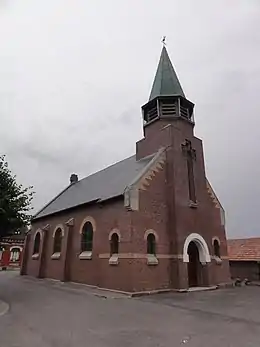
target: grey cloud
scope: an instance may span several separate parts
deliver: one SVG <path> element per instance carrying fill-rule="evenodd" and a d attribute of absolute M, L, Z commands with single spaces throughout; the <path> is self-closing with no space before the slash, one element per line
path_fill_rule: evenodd
<path fill-rule="evenodd" d="M 226 209 L 228 234 L 234 236 L 259 234 L 258 223 L 260 156 L 258 143 L 260 123 L 259 119 L 260 103 L 258 95 L 260 88 L 260 26 L 259 22 L 260 4 L 258 0 L 247 1 L 241 0 L 220 1 L 166 0 L 161 7 L 156 0 L 144 1 L 125 1 L 115 0 L 109 3 L 103 0 L 88 2 L 83 0 L 43 1 L 24 0 L 1 2 L 0 13 L 0 151 L 6 153 L 11 167 L 23 185 L 34 185 L 37 194 L 34 201 L 35 210 L 39 208 L 68 184 L 70 173 L 75 172 L 82 177 L 134 153 L 135 143 L 142 135 L 142 126 L 140 106 L 147 101 L 158 61 L 161 47 L 160 40 L 163 35 L 167 35 L 167 47 L 186 94 L 195 104 L 196 135 L 203 139 L 208 177 Z"/>

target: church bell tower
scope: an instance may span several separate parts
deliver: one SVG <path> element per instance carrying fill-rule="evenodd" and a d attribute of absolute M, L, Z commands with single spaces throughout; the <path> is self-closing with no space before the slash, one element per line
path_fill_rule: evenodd
<path fill-rule="evenodd" d="M 169 57 L 165 46 L 163 46 L 158 66 L 150 95 L 149 100 L 142 108 L 144 127 L 159 119 L 173 119 L 180 118 L 185 120 L 194 124 L 193 112 L 194 104 L 187 99 L 186 98 L 178 78 Z"/>
<path fill-rule="evenodd" d="M 194 104 L 186 98 L 183 90 L 172 64 L 165 46 L 163 45 L 159 62 L 152 87 L 148 102 L 142 106 L 142 111 L 144 138 L 137 143 L 136 152 L 136 158 L 140 159 L 145 156 L 155 152 L 162 146 L 167 146 L 165 139 L 165 135 L 162 135 L 162 130 L 171 124 L 183 129 L 182 132 L 189 133 L 189 137 L 193 136 L 194 120 L 193 109 L 194 111 Z"/>

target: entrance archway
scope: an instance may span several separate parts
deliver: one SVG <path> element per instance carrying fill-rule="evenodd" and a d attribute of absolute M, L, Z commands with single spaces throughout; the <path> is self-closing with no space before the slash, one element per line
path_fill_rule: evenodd
<path fill-rule="evenodd" d="M 188 277 L 189 287 L 194 287 L 199 285 L 201 281 L 201 265 L 199 259 L 199 251 L 197 246 L 195 242 L 191 241 L 189 244 L 188 249 L 189 260 L 188 267 Z"/>
<path fill-rule="evenodd" d="M 187 263 L 188 283 L 189 287 L 206 285 L 208 284 L 207 276 L 208 278 L 207 269 L 207 265 L 211 260 L 208 248 L 206 242 L 201 235 L 193 233 L 188 236 L 185 241 L 183 251 L 183 261 Z"/>

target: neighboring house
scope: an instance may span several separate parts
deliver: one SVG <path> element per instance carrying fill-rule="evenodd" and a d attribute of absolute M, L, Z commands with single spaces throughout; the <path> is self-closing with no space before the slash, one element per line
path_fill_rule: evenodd
<path fill-rule="evenodd" d="M 247 279 L 253 281 L 260 281 L 260 238 L 249 238 L 247 239 L 234 239 L 228 240 L 228 253 L 229 257 L 230 269 L 232 279 L 240 278 L 242 280 Z"/>
<path fill-rule="evenodd" d="M 142 108 L 144 138 L 136 143 L 136 153 L 132 156 L 104 169 L 81 180 L 74 173 L 70 179 L 70 185 L 33 217 L 31 231 L 27 236 L 21 273 L 41 278 L 45 277 L 65 281 L 81 282 L 96 286 L 134 292 L 157 289 L 175 288 L 184 289 L 195 286 L 206 286 L 229 282 L 230 278 L 225 229 L 224 211 L 206 177 L 202 141 L 194 135 L 194 104 L 186 98 L 168 55 L 164 46 L 148 102 Z M 120 150 L 124 143 L 117 143 L 115 150 Z M 90 149 L 80 148 L 81 153 Z M 137 83 L 141 76 L 136 76 Z"/>
<path fill-rule="evenodd" d="M 27 230 L 27 228 L 21 228 L 21 229 L 14 232 L 9 235 L 4 237 L 0 242 L 0 265 L 2 268 L 15 267 L 19 267 L 21 264 L 23 248 L 25 237 Z"/>

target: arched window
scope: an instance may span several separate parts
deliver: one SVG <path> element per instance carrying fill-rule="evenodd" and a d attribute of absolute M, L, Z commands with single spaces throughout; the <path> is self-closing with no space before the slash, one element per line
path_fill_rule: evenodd
<path fill-rule="evenodd" d="M 220 258 L 220 247 L 219 243 L 217 239 L 215 239 L 213 244 L 214 250 L 214 255 L 219 258 Z"/>
<path fill-rule="evenodd" d="M 155 255 L 156 253 L 156 242 L 155 235 L 153 233 L 149 233 L 147 237 L 147 254 L 151 254 Z"/>
<path fill-rule="evenodd" d="M 84 225 L 82 230 L 81 243 L 81 252 L 90 252 L 92 251 L 93 243 L 93 227 L 91 223 L 92 222 L 87 221 Z"/>
<path fill-rule="evenodd" d="M 40 250 L 40 246 L 41 238 L 40 232 L 37 232 L 36 236 L 35 237 L 34 243 L 33 254 L 39 254 Z"/>
<path fill-rule="evenodd" d="M 61 253 L 62 243 L 62 232 L 61 228 L 58 228 L 55 233 L 54 237 L 53 250 L 53 254 L 56 253 Z"/>
<path fill-rule="evenodd" d="M 18 248 L 12 248 L 11 250 L 10 257 L 10 261 L 15 262 L 17 262 L 19 260 L 20 256 L 20 249 Z"/>
<path fill-rule="evenodd" d="M 113 233 L 111 237 L 110 244 L 110 255 L 112 256 L 114 254 L 118 254 L 119 252 L 119 238 L 117 233 Z"/>

